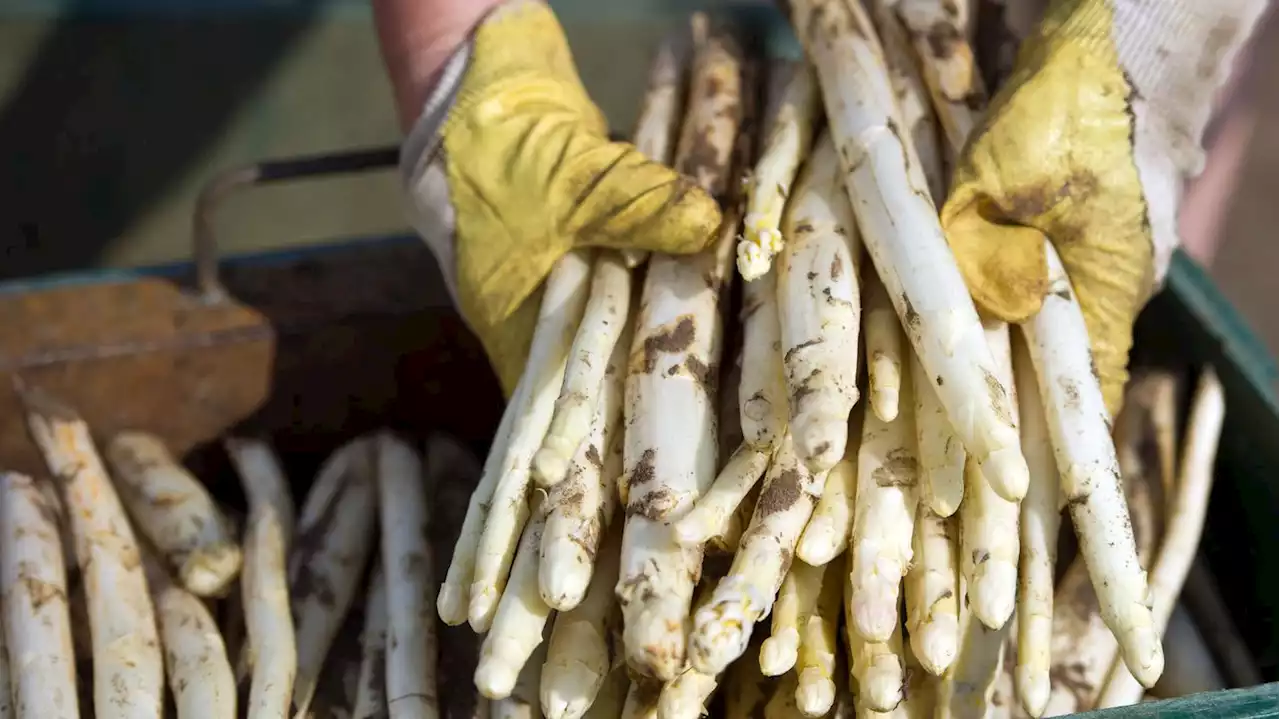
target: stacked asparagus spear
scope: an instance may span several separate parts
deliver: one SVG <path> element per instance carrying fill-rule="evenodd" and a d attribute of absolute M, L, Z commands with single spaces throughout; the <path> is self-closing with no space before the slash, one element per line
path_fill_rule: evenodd
<path fill-rule="evenodd" d="M 723 682 L 730 711 L 816 717 L 838 712 L 979 716 L 1015 711 L 1044 715 L 1072 651 L 1055 649 L 1060 629 L 1054 579 L 1061 510 L 1065 505 L 1080 546 L 1072 577 L 1092 593 L 1097 675 L 1072 709 L 1139 698 L 1163 671 L 1161 635 L 1174 599 L 1147 581 L 1159 536 L 1136 537 L 1126 490 L 1146 465 L 1120 458 L 1092 364 L 1081 310 L 1053 248 L 1048 245 L 1050 289 L 1043 311 L 1019 328 L 979 318 L 945 242 L 934 202 L 985 98 L 954 3 L 797 0 L 791 3 L 806 62 L 764 65 L 746 57 L 731 33 L 695 18 L 689 53 L 674 39 L 657 53 L 635 140 L 654 162 L 670 163 L 722 202 L 725 219 L 716 241 L 701 255 L 638 257 L 580 250 L 562 259 L 548 280 L 530 357 L 489 455 L 436 606 L 446 624 L 468 624 L 485 639 L 474 681 L 482 695 L 500 703 L 540 674 L 541 710 L 553 717 L 623 716 L 697 717 Z M 1180 495 L 1203 516 L 1202 467 L 1189 459 Z M 1212 376 L 1203 381 L 1201 402 L 1221 402 Z M 1215 437 L 1221 417 L 1194 430 Z M 740 307 L 731 262 L 743 277 Z"/>

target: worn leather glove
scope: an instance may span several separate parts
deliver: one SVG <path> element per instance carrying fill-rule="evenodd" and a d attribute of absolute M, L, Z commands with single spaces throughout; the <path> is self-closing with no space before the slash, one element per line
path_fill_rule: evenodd
<path fill-rule="evenodd" d="M 976 303 L 982 310 L 1009 322 L 1023 321 L 1039 310 L 1047 286 L 1043 239 L 1047 235 L 1061 257 L 1083 310 L 1106 403 L 1114 416 L 1121 403 L 1134 319 L 1162 279 L 1177 243 L 1177 204 L 1186 177 L 1198 173 L 1203 162 L 1200 144 L 1215 89 L 1227 76 L 1231 61 L 1265 7 L 1266 0 L 1163 0 L 1058 0 L 1024 44 L 1012 74 L 968 144 L 955 171 L 951 191 L 941 211 L 942 224 Z"/>
<path fill-rule="evenodd" d="M 573 247 L 591 245 L 682 253 L 701 251 L 713 238 L 721 216 L 716 202 L 686 178 L 644 157 L 632 145 L 609 141 L 604 116 L 588 97 L 578 77 L 564 34 L 548 6 L 535 0 L 510 0 L 490 13 L 447 63 L 418 120 L 402 148 L 401 168 L 409 195 L 412 221 L 434 252 L 464 318 L 480 338 L 508 397 L 522 372 L 538 308 L 539 287 L 557 259 Z"/>

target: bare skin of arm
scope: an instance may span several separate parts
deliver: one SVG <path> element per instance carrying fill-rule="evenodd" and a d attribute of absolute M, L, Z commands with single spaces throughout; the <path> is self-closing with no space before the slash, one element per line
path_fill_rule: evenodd
<path fill-rule="evenodd" d="M 476 24 L 503 0 L 373 0 L 372 6 L 383 59 L 391 82 L 398 115 L 402 129 L 406 131 L 413 125 L 443 65 Z"/>

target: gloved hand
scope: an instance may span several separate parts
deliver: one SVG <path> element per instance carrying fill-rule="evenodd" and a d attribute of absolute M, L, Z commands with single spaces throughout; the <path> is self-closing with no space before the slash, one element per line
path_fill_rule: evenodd
<path fill-rule="evenodd" d="M 608 141 L 605 119 L 581 86 L 564 34 L 548 6 L 536 0 L 510 0 L 493 11 L 448 62 L 415 127 L 402 147 L 401 169 L 407 184 L 413 223 L 434 251 L 464 318 L 480 338 L 508 397 L 514 388 L 524 364 L 537 311 L 540 284 L 558 258 L 574 246 L 591 245 L 682 253 L 698 252 L 712 241 L 721 216 L 716 202 L 686 178 L 644 157 L 632 145 Z"/>
<path fill-rule="evenodd" d="M 1043 240 L 1047 235 L 1061 257 L 1086 318 L 1096 366 L 1109 410 L 1115 415 L 1121 402 L 1134 319 L 1163 277 L 1176 244 L 1177 203 L 1186 177 L 1199 172 L 1202 161 L 1200 143 L 1216 86 L 1226 78 L 1231 61 L 1264 8 L 1267 0 L 1167 0 L 1156 4 L 1139 0 L 1067 0 L 1054 3 L 1035 33 L 1025 41 L 1014 70 L 971 139 L 955 171 L 951 191 L 941 211 L 942 224 L 976 303 L 982 310 L 1011 323 L 1024 320 L 1038 311 L 1047 287 Z"/>

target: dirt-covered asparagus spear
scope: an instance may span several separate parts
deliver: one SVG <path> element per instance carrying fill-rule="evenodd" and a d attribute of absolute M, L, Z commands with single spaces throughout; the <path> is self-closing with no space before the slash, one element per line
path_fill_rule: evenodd
<path fill-rule="evenodd" d="M 784 579 L 771 612 L 771 633 L 761 644 L 759 663 L 763 675 L 773 677 L 783 675 L 794 667 L 798 658 L 802 630 L 815 610 L 823 587 L 824 567 L 810 565 L 804 562 L 793 562 Z M 749 661 L 748 656 L 740 661 Z"/>
<path fill-rule="evenodd" d="M 1114 446 L 1109 437 L 1107 412 L 1093 367 L 1083 315 L 1057 253 L 1047 241 L 1045 245 L 1049 285 L 1042 310 L 1024 325 L 1040 388 L 1067 505 L 1093 585 L 1097 590 L 1103 619 L 1119 641 L 1125 663 L 1144 687 L 1152 687 L 1162 671 L 1163 653 L 1159 634 L 1154 626 L 1146 573 L 1138 561 L 1133 531 L 1128 520 Z"/>
<path fill-rule="evenodd" d="M 538 588 L 539 550 L 545 530 L 547 509 L 535 496 L 532 520 L 527 524 L 514 560 L 510 577 L 495 614 L 492 625 L 482 645 L 474 679 L 476 687 L 484 697 L 495 700 L 507 698 L 513 691 L 522 670 L 542 641 L 552 610 L 541 597 Z"/>
<path fill-rule="evenodd" d="M 547 514 L 540 551 L 538 586 L 541 597 L 548 606 L 561 611 L 570 610 L 581 601 L 591 580 L 601 538 L 615 519 L 617 505 L 616 482 L 621 472 L 622 426 L 622 399 L 630 331 L 614 347 L 603 380 L 590 431 L 576 450 L 567 476 L 548 491 Z"/>
<path fill-rule="evenodd" d="M 717 687 L 719 675 L 702 672 L 688 664 L 679 675 L 663 685 L 658 702 L 658 714 L 661 719 L 697 719 L 707 713 L 706 705 Z M 710 601 L 717 577 L 704 576 L 698 586 L 692 607 L 694 614 Z"/>
<path fill-rule="evenodd" d="M 960 507 L 961 523 L 960 553 L 962 574 L 966 580 L 971 611 L 987 628 L 998 629 L 1004 626 L 1013 611 L 1017 586 L 1019 505 L 1001 497 L 981 475 L 977 466 L 970 460 L 965 469 L 965 500 Z M 1014 391 L 1014 382 L 1008 324 L 996 321 L 984 321 L 984 331 L 996 365 L 995 377 L 1000 384 Z M 1016 428 L 1019 420 L 1015 406 L 1011 419 Z"/>
<path fill-rule="evenodd" d="M 1019 500 L 1025 493 L 1028 471 L 1019 451 L 1017 430 L 1011 425 L 1012 397 L 1009 388 L 994 380 L 994 360 L 986 344 L 977 312 L 945 239 L 913 145 L 895 129 L 897 113 L 894 96 L 874 30 L 859 4 L 832 0 L 798 0 L 793 3 L 801 32 L 809 55 L 816 68 L 830 126 L 846 173 L 846 187 L 867 249 L 912 345 L 930 377 L 960 439 L 994 488 L 1006 499 Z"/>
<path fill-rule="evenodd" d="M 1050 653 L 1054 606 L 1054 580 L 1056 568 L 1058 539 L 1061 520 L 1060 485 L 1049 433 L 1030 356 L 1021 333 L 1014 332 L 1011 337 L 1017 391 L 1022 448 L 1030 471 L 1030 485 L 1020 506 L 1019 529 L 1020 545 L 1017 598 L 1017 664 L 1014 671 L 1016 693 L 1023 708 L 1032 716 L 1042 716 L 1050 693 Z"/>
<path fill-rule="evenodd" d="M 857 454 L 861 443 L 864 408 L 854 407 L 847 428 L 848 438 L 845 445 L 844 456 L 827 474 L 820 500 L 801 537 L 796 549 L 796 557 L 813 566 L 822 566 L 832 561 L 846 549 L 851 534 L 856 505 L 857 465 Z"/>
<path fill-rule="evenodd" d="M 788 412 L 788 403 L 781 346 L 777 291 L 777 270 L 772 270 L 755 280 L 744 285 L 741 317 L 743 337 L 742 370 L 738 392 L 740 403 L 740 421 L 744 437 L 744 446 L 761 455 L 767 454 L 775 447 L 786 427 Z"/>
<path fill-rule="evenodd" d="M 817 85 L 807 62 L 792 63 L 784 70 L 789 76 L 779 101 L 765 115 L 764 122 L 769 123 L 768 135 L 748 182 L 748 196 L 743 239 L 737 246 L 737 268 L 744 279 L 753 282 L 768 273 L 773 258 L 783 248 L 783 233 L 779 231 L 784 210 L 800 165 L 809 153 L 821 109 Z"/>
<path fill-rule="evenodd" d="M 570 610 L 556 615 L 550 639 L 546 663 L 541 674 L 540 699 L 543 714 L 549 719 L 579 719 L 593 705 L 611 670 L 610 641 L 614 626 L 617 607 L 613 592 L 617 579 L 622 526 L 616 523 L 606 529 L 606 535 L 600 545 L 589 586 L 581 602 Z"/>
<path fill-rule="evenodd" d="M 439 714 L 437 694 L 437 641 L 435 621 L 430 608 L 434 582 L 428 531 L 430 521 L 427 479 L 439 477 L 453 468 L 437 462 L 453 448 L 438 436 L 429 437 L 426 445 L 429 466 L 426 470 L 414 449 L 394 435 L 384 432 L 376 436 L 378 501 L 381 536 L 380 558 L 387 586 L 387 645 L 385 674 L 388 709 L 391 719 L 409 718 L 434 719 Z"/>
<path fill-rule="evenodd" d="M 624 466 L 629 485 L 618 594 L 623 612 L 627 661 L 639 671 L 664 680 L 673 678 L 684 665 L 687 617 L 702 551 L 679 546 L 669 524 L 681 518 L 714 480 L 717 461 L 715 383 L 721 348 L 720 288 L 730 276 L 732 247 L 741 211 L 733 201 L 714 248 L 697 255 L 682 257 L 658 255 L 650 259 L 635 332 L 626 384 Z M 707 32 L 695 32 L 695 56 L 689 107 L 677 154 L 677 167 L 714 196 L 723 196 L 733 183 L 732 156 L 750 149 L 739 130 L 745 110 L 740 52 L 734 40 L 722 32 Z"/>
<path fill-rule="evenodd" d="M 738 509 L 764 473 L 769 463 L 770 454 L 753 448 L 744 443 L 733 454 L 712 485 L 698 500 L 692 509 L 672 526 L 677 542 L 686 547 L 699 547 L 714 537 L 723 533 Z"/>
<path fill-rule="evenodd" d="M 966 455 L 962 444 L 956 436 L 935 389 L 919 360 L 913 356 L 910 361 L 915 402 L 916 432 L 921 473 L 921 501 L 940 517 L 950 517 L 958 510 L 964 495 L 964 471 Z"/>
<path fill-rule="evenodd" d="M 884 422 L 872 412 L 864 417 L 863 434 L 858 456 L 855 513 L 849 550 L 852 618 L 855 631 L 870 642 L 887 642 L 899 621 L 899 603 L 902 581 L 913 558 L 912 539 L 918 499 L 919 468 L 916 453 L 912 412 L 908 410 L 890 422 Z M 904 382 L 903 389 L 907 407 L 913 406 L 910 383 Z"/>
<path fill-rule="evenodd" d="M 1151 589 L 1154 601 L 1154 623 L 1158 632 L 1164 633 L 1198 548 L 1204 524 L 1214 477 L 1214 464 L 1225 411 L 1225 398 L 1222 385 L 1211 368 L 1202 373 L 1193 399 L 1187 427 L 1175 498 L 1171 506 L 1158 556 L 1151 573 Z M 1098 702 L 1099 709 L 1138 703 L 1143 695 L 1143 688 L 1123 663 L 1116 662 Z"/>
<path fill-rule="evenodd" d="M 333 492 L 325 492 L 326 481 L 318 478 L 304 503 L 291 556 L 293 567 L 290 596 L 298 658 L 298 666 L 293 693 L 294 715 L 305 718 L 331 646 L 355 597 L 375 544 L 377 515 L 376 440 L 370 437 L 358 439 L 339 448 L 320 469 L 320 477 L 335 476 L 339 477 Z"/>
<path fill-rule="evenodd" d="M 499 474 L 491 497 L 478 500 L 489 504 L 475 555 L 475 567 L 469 592 L 468 620 L 474 630 L 481 632 L 487 629 L 506 584 L 506 578 L 524 527 L 531 514 L 527 496 L 531 481 L 531 465 L 550 424 L 565 371 L 571 344 L 589 294 L 592 252 L 579 250 L 570 252 L 557 261 L 546 281 L 527 362 L 520 383 L 529 385 L 515 394 L 519 407 L 501 463 L 492 468 Z"/>
<path fill-rule="evenodd" d="M 41 390 L 19 385 L 30 434 L 63 492 L 86 593 L 93 649 L 94 715 L 100 719 L 160 717 L 164 693 L 162 656 L 154 613 L 133 530 L 93 442 L 88 425 L 73 410 Z"/>
<path fill-rule="evenodd" d="M 832 562 L 823 569 L 822 584 L 815 610 L 807 619 L 801 630 L 798 660 L 795 668 L 798 679 L 796 702 L 801 713 L 808 717 L 820 717 L 826 715 L 834 703 L 836 688 L 837 627 L 842 611 L 843 587 L 845 580 L 845 566 L 843 562 Z"/>
<path fill-rule="evenodd" d="M 481 536 L 490 513 L 493 494 L 502 473 L 503 463 L 517 417 L 523 411 L 530 384 L 526 376 L 522 376 L 504 411 L 482 469 L 480 477 L 472 493 L 446 575 L 437 595 L 437 612 L 446 625 L 455 626 L 468 621 L 472 579 L 474 575 Z"/>
<path fill-rule="evenodd" d="M 171 579 L 167 569 L 156 554 L 148 550 L 143 550 L 143 561 L 163 643 L 166 675 L 179 719 L 234 719 L 238 718 L 236 683 L 223 639 L 213 616 L 201 599 Z"/>
<path fill-rule="evenodd" d="M 117 434 L 108 443 L 105 452 L 120 497 L 137 528 L 166 558 L 188 590 L 200 596 L 219 596 L 225 592 L 240 570 L 242 559 L 240 547 L 225 518 L 203 484 L 183 468 L 171 455 L 159 437 L 143 432 L 129 431 Z"/>
<path fill-rule="evenodd" d="M 784 231 L 787 241 L 778 268 L 778 310 L 781 327 L 781 345 L 789 399 L 791 430 L 799 457 L 815 472 L 826 472 L 843 456 L 850 411 L 857 400 L 857 360 L 861 302 L 858 277 L 861 249 L 854 217 L 842 186 L 842 175 L 834 141 L 826 131 L 819 136 L 784 216 Z"/>
<path fill-rule="evenodd" d="M 388 601 L 385 573 L 377 563 L 370 576 L 367 600 L 364 608 L 365 623 L 361 633 L 361 660 L 355 700 L 352 709 L 352 719 L 384 719 L 388 714 L 386 688 L 384 680 L 387 645 Z"/>
<path fill-rule="evenodd" d="M 729 574 L 719 582 L 709 604 L 694 614 L 689 643 L 689 658 L 694 667 L 707 674 L 719 673 L 746 650 L 754 623 L 770 612 L 793 555 L 796 543 L 817 502 L 825 476 L 814 476 L 798 458 L 788 433 L 784 438 L 767 476 L 749 526 L 742 537 Z"/>
<path fill-rule="evenodd" d="M 914 655 L 926 671 L 933 675 L 942 675 L 954 660 L 959 642 L 959 615 L 957 518 L 941 517 L 923 503 L 919 503 L 913 540 L 913 560 L 904 585 L 907 611 L 906 628 Z"/>
<path fill-rule="evenodd" d="M 244 668 L 251 670 L 248 716 L 257 719 L 283 719 L 288 716 L 297 668 L 296 635 L 290 609 L 286 567 L 292 541 L 295 512 L 286 477 L 272 448 L 263 440 L 229 438 L 223 443 L 241 480 L 249 504 L 249 514 L 245 531 L 243 568 L 240 580 L 247 638 Z"/>
<path fill-rule="evenodd" d="M 541 485 L 552 486 L 567 474 L 572 456 L 589 433 L 609 357 L 617 343 L 629 347 L 629 339 L 621 335 L 628 323 L 633 279 L 628 269 L 639 264 L 643 255 L 635 250 L 620 253 L 602 252 L 596 259 L 592 274 L 590 295 L 569 354 L 570 358 L 552 421 L 534 462 L 535 473 Z M 633 139 L 638 150 L 655 163 L 669 164 L 683 104 L 681 93 L 687 60 L 685 49 L 679 39 L 671 37 L 661 44 L 650 66 L 647 88 Z"/>
<path fill-rule="evenodd" d="M 954 157 L 963 146 L 981 116 L 986 94 L 965 29 L 965 13 L 956 12 L 957 4 L 944 0 L 899 0 L 895 3 L 898 14 L 911 37 L 933 105 Z"/>
<path fill-rule="evenodd" d="M 0 705 L 8 706 L 12 698 L 11 709 L 0 708 L 0 716 L 21 719 L 73 719 L 80 715 L 77 698 L 75 665 L 67 598 L 67 578 L 56 509 L 50 505 L 36 480 L 23 474 L 3 471 L 0 477 L 0 604 L 3 608 L 3 622 L 0 626 L 0 638 L 7 646 L 0 644 L 0 662 L 7 666 L 10 656 L 17 658 L 10 677 L 0 670 Z"/>

